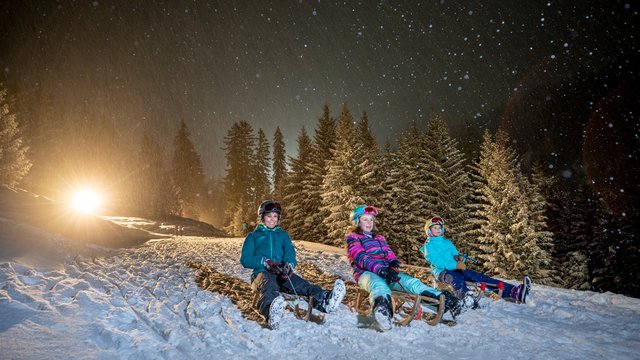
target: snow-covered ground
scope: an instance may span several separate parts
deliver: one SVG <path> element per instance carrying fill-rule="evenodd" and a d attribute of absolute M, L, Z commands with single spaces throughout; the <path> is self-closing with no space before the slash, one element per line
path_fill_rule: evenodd
<path fill-rule="evenodd" d="M 640 355 L 640 300 L 610 293 L 572 291 L 535 285 L 526 305 L 484 301 L 482 309 L 462 313 L 456 327 L 430 326 L 422 321 L 413 321 L 409 327 L 397 327 L 384 333 L 362 326 L 362 320 L 344 304 L 337 313 L 328 315 L 324 325 L 302 322 L 288 312 L 279 330 L 271 331 L 252 321 L 244 319 L 239 309 L 225 296 L 198 288 L 195 270 L 188 263 L 204 263 L 217 271 L 248 282 L 251 273 L 238 262 L 243 239 L 232 238 L 176 237 L 154 240 L 133 248 L 107 249 L 76 244 L 35 227 L 0 217 L 0 359 L 273 359 L 282 358 L 315 359 L 397 359 L 420 358 L 449 359 L 638 359 Z M 311 262 L 321 270 L 351 280 L 350 267 L 341 249 L 297 241 L 298 262 Z M 31 250 L 7 244 L 24 243 L 29 244 Z"/>

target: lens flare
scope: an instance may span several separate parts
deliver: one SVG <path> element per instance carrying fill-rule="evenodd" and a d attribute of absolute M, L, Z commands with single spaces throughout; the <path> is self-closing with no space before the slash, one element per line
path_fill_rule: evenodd
<path fill-rule="evenodd" d="M 72 196 L 71 201 L 71 206 L 77 211 L 88 214 L 92 214 L 99 210 L 102 203 L 102 199 L 98 193 L 92 189 L 85 188 L 79 190 Z"/>

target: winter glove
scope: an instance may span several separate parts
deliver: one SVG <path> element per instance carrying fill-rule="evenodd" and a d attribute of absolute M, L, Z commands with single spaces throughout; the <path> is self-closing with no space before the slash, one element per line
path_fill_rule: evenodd
<path fill-rule="evenodd" d="M 282 265 L 282 271 L 280 275 L 280 277 L 283 279 L 281 280 L 286 280 L 290 278 L 290 277 L 293 273 L 293 264 L 289 263 L 284 263 L 286 264 Z"/>
<path fill-rule="evenodd" d="M 456 270 L 465 270 L 466 268 L 466 264 L 464 262 L 458 261 L 457 260 L 456 266 Z"/>
<path fill-rule="evenodd" d="M 382 278 L 389 283 L 399 281 L 398 272 L 393 270 L 393 269 L 388 267 L 384 267 L 379 270 L 378 275 Z"/>
<path fill-rule="evenodd" d="M 265 259 L 263 263 L 264 267 L 270 272 L 275 274 L 279 274 L 281 271 L 280 264 L 270 259 Z"/>
<path fill-rule="evenodd" d="M 377 275 L 378 275 L 385 280 L 389 272 L 389 268 L 387 267 L 381 267 L 378 272 Z"/>
<path fill-rule="evenodd" d="M 385 279 L 388 283 L 399 282 L 400 278 L 399 279 L 398 272 L 394 270 L 396 269 L 390 268 L 387 275 L 386 275 Z"/>
<path fill-rule="evenodd" d="M 399 269 L 401 265 L 400 261 L 399 261 L 396 259 L 395 259 L 390 262 L 389 263 L 389 268 L 394 269 Z"/>

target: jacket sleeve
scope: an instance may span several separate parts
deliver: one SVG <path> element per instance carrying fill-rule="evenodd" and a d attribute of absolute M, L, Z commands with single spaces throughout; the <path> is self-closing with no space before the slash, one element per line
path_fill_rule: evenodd
<path fill-rule="evenodd" d="M 347 251 L 350 259 L 352 259 L 352 263 L 356 265 L 358 268 L 378 274 L 383 267 L 382 265 L 371 258 L 366 252 L 358 238 L 354 237 L 347 236 L 345 239 L 347 244 Z"/>
<path fill-rule="evenodd" d="M 254 233 L 249 233 L 245 239 L 242 248 L 240 261 L 242 265 L 246 268 L 255 269 L 260 269 L 265 267 L 262 263 L 263 259 L 262 256 L 258 256 L 254 255 L 255 251 L 255 237 Z"/>
<path fill-rule="evenodd" d="M 285 237 L 283 241 L 283 250 L 284 252 L 283 257 L 283 261 L 286 263 L 291 263 L 294 267 L 297 265 L 296 258 L 295 248 L 290 237 L 287 233 L 284 233 Z"/>

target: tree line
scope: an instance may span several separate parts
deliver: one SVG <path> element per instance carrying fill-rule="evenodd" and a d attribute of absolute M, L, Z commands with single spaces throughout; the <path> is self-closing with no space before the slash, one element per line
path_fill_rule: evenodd
<path fill-rule="evenodd" d="M 274 150 L 271 158 L 261 128 L 256 139 L 252 126 L 244 121 L 234 124 L 225 137 L 227 168 L 224 184 L 227 231 L 241 236 L 255 224 L 257 203 L 271 196 L 283 202 L 284 212 L 281 224 L 294 238 L 340 246 L 351 225 L 349 214 L 356 205 L 370 204 L 381 208 L 378 226 L 401 258 L 409 264 L 425 265 L 418 250 L 424 241 L 423 225 L 432 215 L 446 218 L 446 236 L 454 241 L 460 250 L 477 259 L 479 270 L 504 278 L 518 278 L 527 273 L 539 283 L 574 289 L 609 290 L 638 296 L 639 282 L 636 266 L 639 257 L 637 233 L 630 218 L 621 218 L 602 205 L 586 185 L 571 188 L 547 173 L 540 162 L 534 162 L 526 174 L 522 162 L 507 133 L 485 131 L 477 142 L 477 148 L 461 146 L 449 133 L 445 118 L 434 115 L 423 130 L 415 124 L 399 136 L 394 147 L 387 143 L 381 149 L 371 131 L 366 111 L 356 121 L 345 102 L 339 115 L 334 118 L 326 104 L 312 135 L 303 126 L 297 138 L 297 155 L 285 158 L 280 130 L 274 134 Z M 265 184 L 264 174 L 271 174 L 272 184 Z"/>
<path fill-rule="evenodd" d="M 284 207 L 282 224 L 294 238 L 340 246 L 350 226 L 349 214 L 356 205 L 370 204 L 381 208 L 378 226 L 401 258 L 409 264 L 425 265 L 418 250 L 424 240 L 423 225 L 432 216 L 445 217 L 446 236 L 454 241 L 460 250 L 479 260 L 478 270 L 510 279 L 529 274 L 539 283 L 576 289 L 607 290 L 639 297 L 638 250 L 637 213 L 623 218 L 605 207 L 586 184 L 571 188 L 546 172 L 540 163 L 534 164 L 526 174 L 517 152 L 512 146 L 507 133 L 485 131 L 477 141 L 468 141 L 462 146 L 450 135 L 444 117 L 434 115 L 423 130 L 415 123 L 397 138 L 393 147 L 389 142 L 381 148 L 371 130 L 366 111 L 356 120 L 345 103 L 336 118 L 326 104 L 312 134 L 303 127 L 297 136 L 297 156 L 286 156 L 282 132 L 277 128 L 270 141 L 262 129 L 255 130 L 246 120 L 233 124 L 225 137 L 226 176 L 220 180 L 207 180 L 203 171 L 202 162 L 190 139 L 190 133 L 185 122 L 180 120 L 169 155 L 149 130 L 139 140 L 128 142 L 109 119 L 75 122 L 58 117 L 45 100 L 39 110 L 28 110 L 7 94 L 6 88 L 0 86 L 0 177 L 3 185 L 23 187 L 36 193 L 58 198 L 68 179 L 95 183 L 112 193 L 117 212 L 157 219 L 172 216 L 186 216 L 222 226 L 228 233 L 240 236 L 251 230 L 257 220 L 256 210 L 260 201 L 270 197 L 280 200 Z"/>

